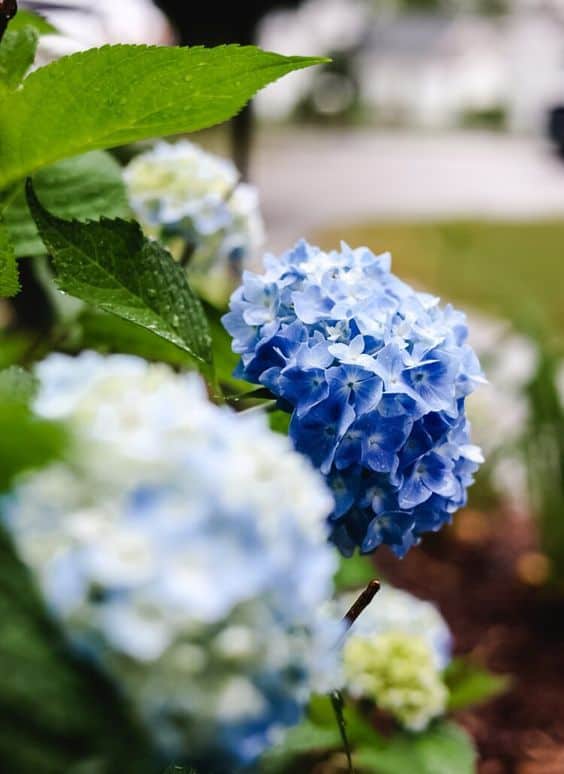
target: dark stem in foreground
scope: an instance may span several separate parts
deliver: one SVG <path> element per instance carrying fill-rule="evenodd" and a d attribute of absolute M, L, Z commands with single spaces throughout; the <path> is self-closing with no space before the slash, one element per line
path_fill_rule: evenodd
<path fill-rule="evenodd" d="M 344 716 L 344 700 L 340 691 L 333 691 L 330 695 L 331 702 L 335 715 L 347 761 L 347 766 L 349 774 L 354 774 L 351 749 L 346 728 L 346 722 Z"/>
<path fill-rule="evenodd" d="M 0 42 L 2 38 L 9 22 L 17 13 L 17 4 L 16 0 L 0 0 Z"/>
<path fill-rule="evenodd" d="M 350 628 L 372 601 L 379 590 L 381 584 L 377 579 L 373 579 L 369 583 L 356 599 L 343 618 L 343 622 L 348 631 Z M 346 728 L 346 722 L 344 716 L 344 700 L 340 691 L 334 691 L 329 695 L 341 737 L 345 754 L 347 759 L 347 766 L 349 774 L 354 774 L 352 759 L 352 754 Z"/>
<path fill-rule="evenodd" d="M 376 579 L 372 579 L 352 605 L 344 616 L 343 621 L 348 630 L 372 601 L 374 597 L 380 589 L 381 583 Z"/>

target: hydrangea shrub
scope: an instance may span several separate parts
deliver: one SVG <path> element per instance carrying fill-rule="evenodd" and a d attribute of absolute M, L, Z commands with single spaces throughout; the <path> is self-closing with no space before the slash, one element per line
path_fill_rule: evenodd
<path fill-rule="evenodd" d="M 468 343 L 465 316 L 451 306 L 441 307 L 438 298 L 411 288 L 392 273 L 390 254 L 375 255 L 366 248 L 352 249 L 343 243 L 340 251 L 325 252 L 303 241 L 280 257 L 266 256 L 263 274 L 245 272 L 241 286 L 232 295 L 229 312 L 222 321 L 233 338 L 233 350 L 241 356 L 238 376 L 268 388 L 291 414 L 290 435 L 297 449 L 307 455 L 329 480 L 336 502 L 330 521 L 333 541 L 346 556 L 356 548 L 368 553 L 383 543 L 388 545 L 400 557 L 426 532 L 439 529 L 466 500 L 466 490 L 483 456 L 471 442 L 464 400 L 483 379 L 478 360 Z"/>
<path fill-rule="evenodd" d="M 74 439 L 70 458 L 23 477 L 5 507 L 6 521 L 21 557 L 31 569 L 51 611 L 61 623 L 73 647 L 94 660 L 113 677 L 135 707 L 169 761 L 224 759 L 229 771 L 254 759 L 284 728 L 298 722 L 318 666 L 316 654 L 329 652 L 339 633 L 317 614 L 321 604 L 331 596 L 336 556 L 327 541 L 326 518 L 333 504 L 321 477 L 302 456 L 292 450 L 289 440 L 268 430 L 261 416 L 244 416 L 210 404 L 198 376 L 176 376 L 170 369 L 127 356 L 104 357 L 87 351 L 76 358 L 52 354 L 35 369 L 40 385 L 34 408 L 40 416 L 67 422 Z"/>

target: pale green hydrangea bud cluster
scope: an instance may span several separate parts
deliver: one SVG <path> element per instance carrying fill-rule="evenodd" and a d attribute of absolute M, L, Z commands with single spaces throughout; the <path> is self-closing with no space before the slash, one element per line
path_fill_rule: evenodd
<path fill-rule="evenodd" d="M 445 712 L 448 696 L 448 692 L 442 677 L 442 671 L 450 659 L 451 637 L 448 627 L 437 609 L 430 603 L 422 601 L 403 591 L 384 586 L 378 596 L 353 625 L 343 647 L 343 683 L 349 694 L 356 698 L 372 700 L 379 709 L 391 714 L 402 727 L 415 732 L 424 730 L 432 720 Z M 354 595 L 341 600 L 342 610 L 346 609 L 354 599 Z"/>
<path fill-rule="evenodd" d="M 389 632 L 370 639 L 352 637 L 345 645 L 343 654 L 344 668 L 348 690 L 354 697 L 370 699 L 382 710 L 389 713 L 404 727 L 412 731 L 423 731 L 432 719 L 444 713 L 448 694 L 439 672 L 434 668 L 432 653 L 423 637 L 415 637 L 399 632 Z"/>

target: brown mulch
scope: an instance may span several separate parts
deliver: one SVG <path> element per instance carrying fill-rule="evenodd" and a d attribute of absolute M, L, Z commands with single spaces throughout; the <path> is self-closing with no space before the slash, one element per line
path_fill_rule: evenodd
<path fill-rule="evenodd" d="M 379 571 L 391 582 L 424 598 L 434 600 L 449 623 L 454 635 L 456 654 L 467 654 L 493 671 L 514 676 L 511 688 L 502 696 L 474 709 L 458 713 L 457 719 L 475 738 L 480 753 L 479 774 L 564 774 L 564 593 L 549 592 L 543 584 L 547 571 L 546 559 L 538 552 L 530 519 L 511 510 L 487 514 L 468 510 L 456 516 L 454 525 L 445 532 L 427 537 L 420 548 L 411 551 L 405 559 L 399 560 L 384 551 L 377 553 Z"/>

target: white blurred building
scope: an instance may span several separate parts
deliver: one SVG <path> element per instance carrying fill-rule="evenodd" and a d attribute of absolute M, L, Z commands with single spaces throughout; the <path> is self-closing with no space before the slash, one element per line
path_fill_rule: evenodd
<path fill-rule="evenodd" d="M 349 51 L 352 71 L 360 87 L 361 100 L 368 116 L 380 123 L 443 129 L 459 125 L 471 114 L 502 112 L 506 114 L 508 128 L 521 132 L 538 132 L 545 128 L 547 111 L 555 104 L 564 103 L 564 0 L 514 0 L 508 13 L 502 16 L 481 16 L 474 13 L 440 14 L 403 14 L 364 0 L 307 0 L 298 11 L 273 13 L 262 25 L 260 42 L 264 47 L 281 52 L 316 55 L 339 51 Z M 272 118 L 287 118 L 318 77 L 315 68 L 293 75 L 270 87 L 258 97 L 259 113 Z"/>
<path fill-rule="evenodd" d="M 324 56 L 331 52 L 353 51 L 358 45 L 370 23 L 371 17 L 365 0 L 307 0 L 296 10 L 278 10 L 268 15 L 261 23 L 259 31 L 259 45 L 264 49 L 288 55 Z M 319 73 L 316 69 L 309 68 L 292 73 L 258 93 L 255 102 L 259 115 L 275 120 L 287 118 L 298 104 L 310 91 Z"/>
<path fill-rule="evenodd" d="M 457 125 L 466 113 L 493 110 L 506 103 L 507 89 L 503 46 L 501 46 L 503 34 L 499 23 L 476 16 L 461 16 L 453 18 L 431 15 L 407 15 L 388 20 L 376 20 L 371 28 L 367 42 L 358 57 L 357 64 L 364 100 L 379 121 L 386 123 L 400 123 L 436 129 Z"/>

